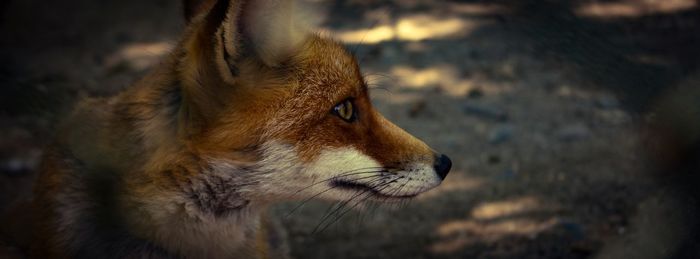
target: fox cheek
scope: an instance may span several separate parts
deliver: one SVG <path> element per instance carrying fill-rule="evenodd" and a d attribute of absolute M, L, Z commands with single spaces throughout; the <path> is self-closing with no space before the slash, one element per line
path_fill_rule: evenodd
<path fill-rule="evenodd" d="M 308 168 L 313 172 L 321 174 L 329 174 L 324 172 L 330 169 L 330 173 L 337 175 L 350 174 L 357 171 L 361 171 L 364 169 L 377 168 L 384 167 L 379 162 L 354 147 L 343 147 L 341 148 L 331 148 L 323 150 L 314 161 L 309 164 Z"/>

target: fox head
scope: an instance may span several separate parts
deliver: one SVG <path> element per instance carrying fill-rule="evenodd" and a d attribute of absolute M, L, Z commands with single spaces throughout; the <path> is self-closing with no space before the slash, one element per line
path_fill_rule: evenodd
<path fill-rule="evenodd" d="M 355 58 L 338 42 L 307 31 L 308 26 L 295 4 L 287 0 L 261 0 L 239 1 L 220 0 L 216 1 L 185 1 L 189 26 L 177 53 L 177 76 L 181 91 L 181 104 L 178 111 L 178 139 L 206 165 L 199 173 L 187 176 L 209 194 L 199 196 L 198 206 L 212 205 L 207 210 L 219 211 L 253 202 L 268 202 L 316 197 L 331 200 L 344 200 L 357 196 L 364 200 L 400 200 L 413 197 L 439 185 L 450 170 L 451 163 L 447 156 L 438 154 L 425 144 L 386 119 L 373 108 L 365 81 Z M 214 198 L 246 200 L 241 203 Z"/>

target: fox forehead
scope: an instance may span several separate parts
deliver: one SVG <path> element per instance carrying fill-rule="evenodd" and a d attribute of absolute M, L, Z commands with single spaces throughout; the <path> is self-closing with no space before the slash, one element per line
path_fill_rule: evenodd
<path fill-rule="evenodd" d="M 269 121 L 265 127 L 270 138 L 280 137 L 292 141 L 298 141 L 305 138 L 311 138 L 319 129 L 314 130 L 314 125 L 334 123 L 328 120 L 328 115 L 333 107 L 343 100 L 350 98 L 359 101 L 368 101 L 369 97 L 367 92 L 367 88 L 354 57 L 340 44 L 332 40 L 311 35 L 298 54 L 289 59 L 293 70 L 291 92 L 288 99 L 286 99 L 275 113 L 275 118 Z M 336 128 L 323 129 L 323 134 L 342 134 L 343 130 Z M 368 111 L 372 107 L 365 107 Z"/>
<path fill-rule="evenodd" d="M 206 134 L 205 139 L 197 139 L 210 145 L 225 148 L 248 146 L 261 144 L 249 135 L 258 135 L 262 138 L 272 138 L 298 131 L 302 131 L 312 124 L 312 120 L 318 120 L 327 115 L 334 105 L 347 98 L 368 99 L 366 85 L 354 56 L 341 44 L 333 40 L 316 35 L 310 35 L 306 41 L 288 61 L 273 69 L 262 67 L 254 62 L 245 62 L 241 64 L 240 71 L 241 80 L 240 85 L 234 86 L 237 90 L 231 91 L 231 102 L 213 127 Z"/>
<path fill-rule="evenodd" d="M 291 58 L 298 68 L 297 73 L 302 88 L 307 88 L 312 91 L 304 92 L 304 94 L 326 95 L 331 101 L 336 102 L 343 98 L 353 95 L 357 96 L 366 90 L 365 84 L 355 57 L 341 44 L 330 39 L 320 37 L 315 35 L 309 37 L 307 42 L 298 54 Z"/>
<path fill-rule="evenodd" d="M 245 78 L 238 87 L 244 90 L 231 93 L 248 95 L 255 98 L 259 102 L 303 102 L 305 107 L 323 106 L 327 108 L 349 97 L 360 97 L 366 93 L 367 87 L 355 58 L 343 45 L 331 39 L 321 37 L 317 35 L 310 35 L 304 44 L 285 62 L 278 67 L 271 70 L 267 68 L 261 68 L 257 63 L 253 62 L 241 68 L 241 77 Z M 264 106 L 272 107 L 269 103 Z"/>

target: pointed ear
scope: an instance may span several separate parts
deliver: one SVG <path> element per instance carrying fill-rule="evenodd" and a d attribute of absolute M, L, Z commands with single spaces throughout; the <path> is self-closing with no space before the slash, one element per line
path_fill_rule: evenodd
<path fill-rule="evenodd" d="M 260 59 L 269 66 L 275 66 L 284 61 L 296 52 L 308 35 L 310 28 L 318 22 L 314 20 L 315 16 L 309 11 L 313 8 L 309 5 L 301 6 L 302 4 L 297 1 L 291 0 L 255 0 L 246 2 L 242 16 L 242 32 Z"/>
<path fill-rule="evenodd" d="M 226 70 L 235 70 L 235 61 L 243 56 L 248 57 L 257 57 L 266 65 L 273 67 L 278 65 L 293 55 L 299 48 L 309 34 L 309 30 L 315 22 L 312 15 L 307 11 L 312 7 L 308 6 L 301 8 L 298 2 L 291 0 L 251 0 L 247 1 L 235 0 L 185 0 L 186 12 L 190 13 L 191 22 L 190 26 L 191 34 L 186 40 L 185 48 L 190 59 L 199 59 L 204 58 L 205 63 L 217 63 L 231 66 L 227 69 L 222 70 L 222 77 L 227 80 L 231 79 Z M 209 11 L 205 15 L 197 14 L 203 7 Z M 244 48 L 248 53 L 241 53 Z"/>
<path fill-rule="evenodd" d="M 308 35 L 308 30 L 311 22 L 305 18 L 298 5 L 293 0 L 200 0 L 198 5 L 195 0 L 189 1 L 185 0 L 185 4 L 191 4 L 197 8 L 208 8 L 206 12 L 198 15 L 195 10 L 188 26 L 188 31 L 181 43 L 182 53 L 178 68 L 183 89 L 183 111 L 180 113 L 190 128 L 200 128 L 208 123 L 208 118 L 214 118 L 223 105 L 231 101 L 226 99 L 228 92 L 237 85 L 239 62 L 245 58 L 253 58 L 270 67 L 274 67 L 288 59 L 297 52 Z"/>
<path fill-rule="evenodd" d="M 189 136 L 200 132 L 216 115 L 222 108 L 225 103 L 224 97 L 229 85 L 235 83 L 231 71 L 226 71 L 233 67 L 228 65 L 229 53 L 237 48 L 237 44 L 232 43 L 228 47 L 223 35 L 230 33 L 229 39 L 238 37 L 232 22 L 237 20 L 240 8 L 240 1 L 218 0 L 213 0 L 205 13 L 192 15 L 190 19 L 186 34 L 180 45 L 181 56 L 177 69 L 180 75 L 181 95 L 181 105 L 179 113 L 179 131 L 182 135 Z M 185 4 L 191 3 L 197 1 L 186 1 Z"/>

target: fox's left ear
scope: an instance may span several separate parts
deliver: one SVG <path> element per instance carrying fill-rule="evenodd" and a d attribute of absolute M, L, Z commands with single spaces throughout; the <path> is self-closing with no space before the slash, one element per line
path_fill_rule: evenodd
<path fill-rule="evenodd" d="M 299 49 L 308 35 L 311 22 L 298 5 L 296 1 L 288 0 L 184 0 L 186 15 L 189 20 L 188 31 L 182 43 L 183 54 L 179 66 L 183 87 L 183 98 L 187 107 L 187 114 L 189 123 L 206 124 L 206 119 L 220 110 L 220 105 L 231 100 L 222 100 L 224 91 L 230 91 L 237 83 L 239 62 L 245 58 L 255 58 L 268 67 L 275 67 L 293 56 Z"/>
<path fill-rule="evenodd" d="M 278 65 L 296 52 L 308 35 L 314 21 L 313 17 L 308 10 L 312 6 L 305 6 L 301 9 L 301 4 L 293 0 L 250 0 L 246 1 L 226 0 L 184 0 L 185 13 L 190 29 L 189 37 L 185 42 L 186 58 L 198 64 L 225 61 L 235 67 L 235 60 L 245 55 L 254 55 L 267 65 L 273 67 Z"/>

